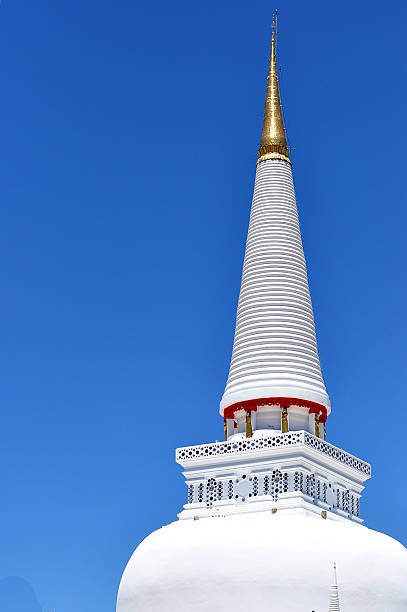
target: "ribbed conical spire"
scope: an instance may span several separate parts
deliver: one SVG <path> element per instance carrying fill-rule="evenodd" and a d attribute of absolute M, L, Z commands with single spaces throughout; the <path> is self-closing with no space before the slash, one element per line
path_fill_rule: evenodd
<path fill-rule="evenodd" d="M 315 331 L 313 314 L 293 183 L 291 163 L 289 159 L 281 110 L 275 61 L 275 37 L 276 25 L 274 21 L 271 57 L 262 137 L 261 156 L 257 163 L 254 191 L 237 314 L 236 329 L 230 370 L 226 387 L 221 403 L 221 413 L 230 418 L 230 411 L 241 402 L 252 402 L 255 408 L 257 399 L 270 399 L 269 405 L 296 405 L 318 410 L 312 403 L 320 405 L 329 412 L 330 404 L 321 373 Z M 272 402 L 272 398 L 286 398 L 286 400 Z M 290 429 L 295 421 L 291 420 Z M 298 428 L 304 424 L 297 423 Z"/>
<path fill-rule="evenodd" d="M 258 153 L 259 157 L 269 153 L 279 153 L 288 157 L 289 153 L 286 137 L 282 113 L 276 64 L 276 49 L 277 27 L 277 10 L 273 19 L 271 49 L 269 70 L 267 80 L 267 85 L 263 126 L 260 147 Z"/>
<path fill-rule="evenodd" d="M 334 563 L 333 579 L 333 583 L 331 587 L 331 591 L 329 608 L 329 612 L 340 612 L 339 595 L 337 581 L 336 567 L 336 563 Z"/>

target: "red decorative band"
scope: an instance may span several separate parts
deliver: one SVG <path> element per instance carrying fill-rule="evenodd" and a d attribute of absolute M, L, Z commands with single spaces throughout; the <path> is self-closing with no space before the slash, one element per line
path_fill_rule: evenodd
<path fill-rule="evenodd" d="M 240 410 L 251 411 L 256 411 L 258 407 L 269 405 L 278 405 L 282 408 L 288 408 L 291 406 L 296 406 L 308 408 L 310 414 L 313 413 L 319 415 L 319 420 L 321 423 L 325 423 L 327 419 L 327 408 L 323 405 L 316 402 L 296 398 L 280 397 L 273 397 L 269 398 L 260 398 L 236 403 L 229 406 L 224 409 L 224 418 L 229 419 L 233 418 L 236 411 Z"/>

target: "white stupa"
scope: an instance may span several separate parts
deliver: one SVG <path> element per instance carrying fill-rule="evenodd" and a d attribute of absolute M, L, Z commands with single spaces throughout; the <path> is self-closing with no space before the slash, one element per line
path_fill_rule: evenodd
<path fill-rule="evenodd" d="M 331 408 L 321 372 L 289 156 L 281 109 L 276 68 L 276 27 L 273 32 L 264 121 L 247 242 L 230 374 L 220 408 L 225 423 L 225 441 L 177 449 L 176 460 L 183 468 L 187 486 L 187 501 L 177 520 L 148 536 L 137 548 L 124 571 L 119 590 L 116 612 L 248 612 L 326 612 L 339 609 L 343 612 L 407 612 L 407 550 L 394 539 L 363 526 L 359 513 L 360 495 L 371 472 L 369 464 L 326 442 L 325 424 Z M 330 581 L 334 562 L 340 569 L 340 584 Z"/>
<path fill-rule="evenodd" d="M 331 588 L 331 592 L 330 603 L 328 612 L 340 612 L 339 595 L 337 579 L 336 564 L 335 562 L 334 564 L 333 581 Z"/>

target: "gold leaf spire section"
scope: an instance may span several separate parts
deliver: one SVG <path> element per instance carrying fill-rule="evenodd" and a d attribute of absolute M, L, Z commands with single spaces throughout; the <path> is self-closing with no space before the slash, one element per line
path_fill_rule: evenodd
<path fill-rule="evenodd" d="M 267 85 L 265 105 L 263 126 L 260 147 L 258 151 L 259 162 L 272 157 L 280 157 L 285 158 L 288 162 L 289 152 L 284 125 L 280 98 L 276 65 L 276 49 L 277 27 L 277 10 L 273 16 L 271 50 L 269 70 L 267 81 Z"/>

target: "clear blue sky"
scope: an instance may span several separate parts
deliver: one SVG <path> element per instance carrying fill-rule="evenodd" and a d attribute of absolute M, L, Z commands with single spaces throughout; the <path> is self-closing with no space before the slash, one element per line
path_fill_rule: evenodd
<path fill-rule="evenodd" d="M 151 531 L 175 519 L 186 498 L 186 487 L 173 455 L 176 446 L 222 439 L 223 427 L 217 408 L 227 375 L 262 115 L 273 5 L 266 1 L 147 2 L 92 0 L 2 0 L 0 7 L 1 82 L 0 351 L 0 609 L 5 612 L 112 612 L 122 570 L 136 545 Z M 360 512 L 370 527 L 390 533 L 405 543 L 405 440 L 404 427 L 407 329 L 405 323 L 406 159 L 406 2 L 326 2 L 297 0 L 280 5 L 281 90 L 293 166 L 323 369 L 334 410 L 328 422 L 328 440 L 373 463 L 373 478 L 367 485 Z"/>

